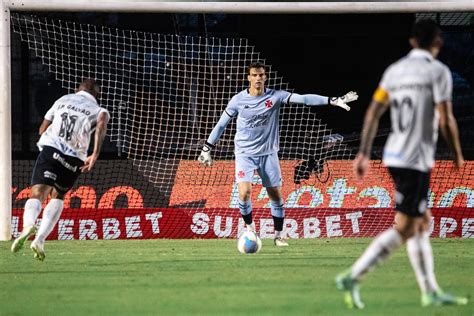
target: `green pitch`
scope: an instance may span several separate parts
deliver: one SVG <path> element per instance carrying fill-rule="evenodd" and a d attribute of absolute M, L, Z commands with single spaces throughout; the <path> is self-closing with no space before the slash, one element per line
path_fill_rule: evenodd
<path fill-rule="evenodd" d="M 368 245 L 369 239 L 291 240 L 289 248 L 275 248 L 270 240 L 264 240 L 262 251 L 256 255 L 241 255 L 236 251 L 236 240 L 155 240 L 101 241 L 51 241 L 46 243 L 46 258 L 44 262 L 35 261 L 28 247 L 14 256 L 9 250 L 11 242 L 0 242 L 0 315 L 271 315 L 474 315 L 474 240 L 434 239 L 433 243 L 438 281 L 444 289 L 458 295 L 472 296 L 467 306 L 421 308 L 419 304 L 419 292 L 404 249 L 396 253 L 391 260 L 367 277 L 361 291 L 367 309 L 361 311 L 348 311 L 343 304 L 342 295 L 334 286 L 334 275 L 347 268 Z"/>

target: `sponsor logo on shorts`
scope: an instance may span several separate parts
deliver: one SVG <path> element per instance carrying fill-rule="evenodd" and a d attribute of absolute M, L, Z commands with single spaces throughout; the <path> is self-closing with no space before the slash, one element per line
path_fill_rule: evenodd
<path fill-rule="evenodd" d="M 77 170 L 77 166 L 73 166 L 67 162 L 64 158 L 57 153 L 53 153 L 53 159 L 57 160 L 60 163 L 67 169 L 73 172 L 76 172 Z"/>
<path fill-rule="evenodd" d="M 57 175 L 54 173 L 49 171 L 45 171 L 44 174 L 44 178 L 48 178 L 54 180 L 54 182 L 57 178 Z"/>

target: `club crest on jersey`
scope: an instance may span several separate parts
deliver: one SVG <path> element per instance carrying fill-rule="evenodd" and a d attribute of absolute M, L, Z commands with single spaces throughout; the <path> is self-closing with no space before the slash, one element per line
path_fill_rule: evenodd
<path fill-rule="evenodd" d="M 268 99 L 268 100 L 265 101 L 265 104 L 266 108 L 271 108 L 273 105 L 272 101 Z"/>

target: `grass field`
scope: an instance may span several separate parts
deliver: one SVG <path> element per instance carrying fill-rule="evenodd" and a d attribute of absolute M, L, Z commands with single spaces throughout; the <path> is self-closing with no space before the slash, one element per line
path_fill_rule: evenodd
<path fill-rule="evenodd" d="M 34 260 L 28 248 L 13 256 L 9 250 L 11 242 L 0 242 L 0 315 L 267 315 L 474 315 L 474 301 L 465 306 L 421 308 L 419 304 L 419 291 L 404 248 L 394 255 L 391 260 L 368 276 L 362 288 L 362 296 L 367 307 L 362 311 L 345 310 L 340 292 L 336 290 L 333 281 L 335 275 L 346 268 L 359 256 L 370 240 L 366 239 L 318 239 L 314 240 L 291 240 L 290 248 L 275 248 L 270 240 L 264 240 L 262 251 L 256 255 L 241 255 L 237 253 L 235 240 L 138 240 L 116 241 L 49 241 L 46 246 L 47 256 L 44 262 Z M 433 242 L 438 280 L 443 288 L 456 294 L 472 296 L 474 292 L 474 240 L 436 239 Z"/>

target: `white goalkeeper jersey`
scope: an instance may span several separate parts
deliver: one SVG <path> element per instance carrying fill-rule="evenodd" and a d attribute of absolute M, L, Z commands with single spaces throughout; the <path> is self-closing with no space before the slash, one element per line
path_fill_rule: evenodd
<path fill-rule="evenodd" d="M 425 172 L 430 170 L 434 166 L 436 145 L 438 134 L 439 115 L 435 108 L 436 104 L 445 101 L 451 101 L 452 93 L 452 78 L 449 68 L 438 60 L 434 59 L 429 52 L 419 49 L 413 49 L 408 55 L 390 66 L 385 72 L 380 83 L 379 87 L 387 92 L 390 104 L 391 124 L 392 128 L 384 149 L 383 161 L 386 166 L 414 169 Z"/>
<path fill-rule="evenodd" d="M 83 91 L 79 91 L 78 93 L 65 95 L 57 100 L 44 116 L 44 119 L 52 122 L 40 138 L 37 144 L 40 150 L 45 146 L 50 146 L 57 149 L 66 155 L 76 157 L 84 161 L 87 159 L 87 151 L 90 143 L 91 135 L 94 132 L 99 114 L 103 112 L 110 116 L 107 110 L 99 106 L 95 98 L 87 92 Z"/>
<path fill-rule="evenodd" d="M 265 88 L 265 92 L 260 96 L 252 96 L 247 89 L 235 95 L 230 101 L 225 110 L 230 117 L 237 117 L 237 123 L 236 132 L 234 140 L 236 156 L 261 156 L 273 153 L 278 152 L 279 148 L 279 114 L 281 103 L 287 103 L 291 94 L 290 92 Z"/>

